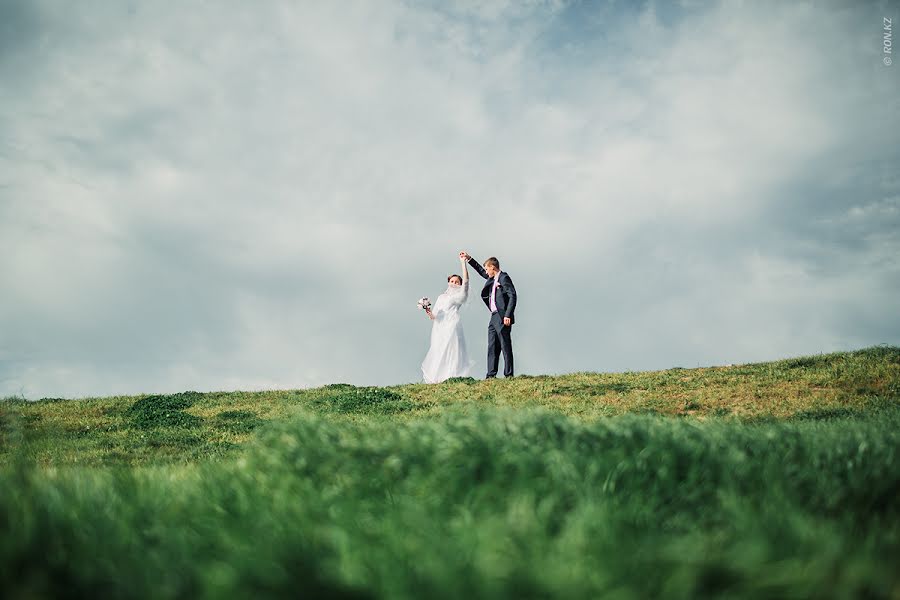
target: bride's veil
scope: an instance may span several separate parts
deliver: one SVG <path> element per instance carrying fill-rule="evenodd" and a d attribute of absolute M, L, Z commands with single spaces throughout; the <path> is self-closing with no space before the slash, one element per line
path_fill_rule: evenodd
<path fill-rule="evenodd" d="M 449 301 L 450 303 L 460 305 L 460 310 L 469 304 L 471 293 L 471 281 L 458 286 L 448 282 L 447 288 L 444 293 Z M 466 285 L 470 287 L 468 294 L 467 295 L 465 289 Z"/>

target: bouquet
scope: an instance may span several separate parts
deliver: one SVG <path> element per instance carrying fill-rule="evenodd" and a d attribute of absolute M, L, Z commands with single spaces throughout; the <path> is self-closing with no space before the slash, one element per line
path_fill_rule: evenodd
<path fill-rule="evenodd" d="M 432 304 L 428 297 L 423 297 L 417 301 L 417 306 L 423 310 L 427 310 L 431 308 Z"/>

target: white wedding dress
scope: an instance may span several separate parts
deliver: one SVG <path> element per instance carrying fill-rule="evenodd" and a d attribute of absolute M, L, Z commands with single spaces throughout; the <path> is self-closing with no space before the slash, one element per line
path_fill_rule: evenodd
<path fill-rule="evenodd" d="M 462 285 L 448 284 L 448 289 L 436 299 L 431 310 L 434 317 L 431 335 L 430 347 L 421 367 L 425 383 L 438 383 L 452 377 L 463 377 L 468 376 L 475 362 L 469 358 L 459 313 L 460 309 L 468 298 L 469 283 L 467 279 Z"/>

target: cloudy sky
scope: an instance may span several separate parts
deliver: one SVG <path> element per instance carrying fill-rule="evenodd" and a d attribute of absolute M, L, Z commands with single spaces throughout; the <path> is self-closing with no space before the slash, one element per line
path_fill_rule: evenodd
<path fill-rule="evenodd" d="M 898 3 L 812 2 L 451 2 L 373 1 L 145 2 L 0 0 L 0 395 L 81 397 L 112 394 L 308 387 L 333 382 L 380 385 L 418 381 L 431 326 L 414 301 L 442 292 L 463 248 L 480 260 L 496 254 L 521 295 L 513 337 L 519 374 L 638 370 L 748 362 L 900 342 L 900 66 L 883 64 L 883 18 L 900 19 Z M 484 376 L 487 311 L 476 298 L 462 316 L 479 377 Z"/>

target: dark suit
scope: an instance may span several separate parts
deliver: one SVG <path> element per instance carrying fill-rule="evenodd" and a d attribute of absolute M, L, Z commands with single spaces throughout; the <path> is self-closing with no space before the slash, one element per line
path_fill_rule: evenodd
<path fill-rule="evenodd" d="M 515 311 L 517 300 L 516 290 L 510 277 L 506 272 L 500 271 L 497 277 L 499 283 L 495 298 L 496 312 L 492 312 L 488 328 L 488 347 L 487 378 L 491 378 L 497 375 L 501 350 L 504 357 L 504 377 L 512 377 L 514 373 L 513 362 L 513 353 L 511 339 L 511 327 L 515 320 Z M 489 310 L 491 293 L 496 279 L 489 276 L 482 265 L 470 257 L 469 262 L 478 274 L 487 280 L 481 292 L 482 299 Z M 503 325 L 503 317 L 510 317 L 511 325 Z"/>

